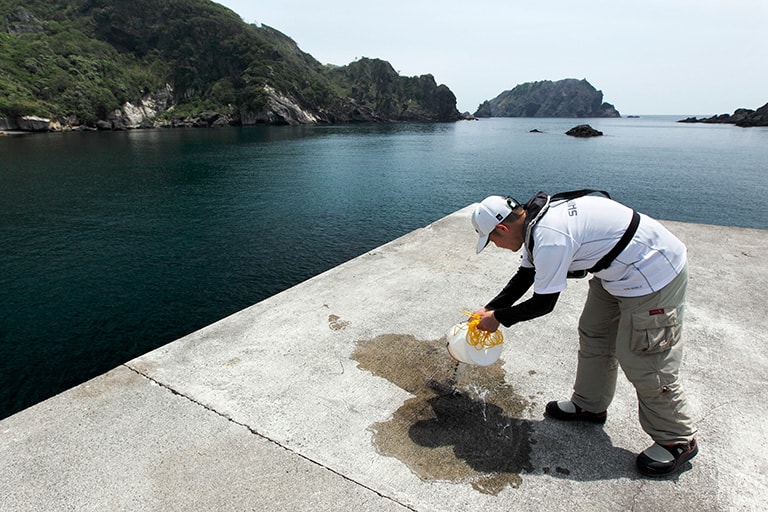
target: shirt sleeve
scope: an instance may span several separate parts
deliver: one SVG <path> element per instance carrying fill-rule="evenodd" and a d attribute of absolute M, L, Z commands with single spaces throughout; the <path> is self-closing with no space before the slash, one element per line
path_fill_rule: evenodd
<path fill-rule="evenodd" d="M 520 266 L 515 274 L 497 296 L 484 307 L 488 310 L 496 310 L 501 308 L 510 307 L 525 294 L 534 282 L 535 276 L 535 268 Z"/>
<path fill-rule="evenodd" d="M 530 299 L 515 306 L 503 308 L 494 311 L 494 316 L 499 322 L 508 327 L 519 322 L 530 320 L 550 313 L 554 308 L 559 297 L 559 293 L 545 294 L 534 293 Z"/>

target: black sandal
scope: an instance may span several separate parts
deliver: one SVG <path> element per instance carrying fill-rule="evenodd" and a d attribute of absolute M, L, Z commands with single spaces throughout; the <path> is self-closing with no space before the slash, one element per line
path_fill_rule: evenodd
<path fill-rule="evenodd" d="M 697 455 L 698 451 L 696 440 L 693 439 L 689 442 L 670 445 L 661 445 L 656 443 L 638 455 L 636 461 L 639 471 L 644 475 L 653 477 L 664 476 L 674 473 L 685 463 Z"/>
<path fill-rule="evenodd" d="M 601 424 L 605 423 L 607 416 L 607 411 L 596 413 L 585 411 L 575 404 L 571 403 L 575 409 L 574 412 L 570 412 L 563 410 L 560 406 L 558 401 L 552 401 L 547 404 L 545 410 L 546 414 L 551 417 L 559 420 L 568 421 L 584 421 Z"/>

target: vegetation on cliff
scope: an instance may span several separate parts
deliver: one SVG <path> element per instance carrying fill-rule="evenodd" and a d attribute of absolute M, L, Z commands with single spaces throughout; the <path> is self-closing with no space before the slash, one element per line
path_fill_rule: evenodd
<path fill-rule="evenodd" d="M 596 90 L 587 80 L 565 79 L 554 82 L 550 81 L 531 82 L 518 85 L 514 89 L 503 92 L 496 97 L 481 104 L 474 115 L 478 117 L 551 117 L 574 118 L 601 117 L 620 117 L 619 112 L 609 103 L 603 103 L 603 92 Z"/>
<path fill-rule="evenodd" d="M 125 3 L 106 0 L 0 0 L 0 118 L 12 121 L 23 116 L 37 116 L 59 120 L 62 124 L 111 127 L 150 122 L 181 123 L 194 119 L 224 119 L 231 124 L 292 124 L 304 122 L 325 123 L 378 120 L 384 121 L 405 120 L 449 121 L 459 119 L 455 97 L 446 86 L 437 86 L 431 76 L 400 77 L 387 62 L 367 58 L 344 66 L 326 66 L 301 50 L 291 38 L 270 27 L 245 24 L 236 13 L 209 0 L 134 0 Z"/>

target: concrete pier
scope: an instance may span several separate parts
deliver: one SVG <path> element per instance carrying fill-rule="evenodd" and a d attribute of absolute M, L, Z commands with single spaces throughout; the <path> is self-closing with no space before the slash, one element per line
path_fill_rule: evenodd
<path fill-rule="evenodd" d="M 768 423 L 765 408 L 768 378 L 768 231 L 665 222 L 689 247 L 690 279 L 684 336 L 686 351 L 682 374 L 699 430 L 700 454 L 676 476 L 657 480 L 643 478 L 635 471 L 634 458 L 651 443 L 639 426 L 634 391 L 622 374 L 605 426 L 565 424 L 542 416 L 546 401 L 570 397 L 577 352 L 576 324 L 586 293 L 587 280 L 572 280 L 552 315 L 506 329 L 502 360 L 491 367 L 459 367 L 455 394 L 435 385 L 450 378 L 454 368 L 444 349 L 444 336 L 452 325 L 465 319 L 460 311 L 480 307 L 505 284 L 519 263 L 519 255 L 491 248 L 476 256 L 469 206 L 453 214 L 0 422 L 0 511 L 353 510 L 377 511 L 594 510 L 654 510 L 677 511 L 763 510 L 768 499 Z"/>

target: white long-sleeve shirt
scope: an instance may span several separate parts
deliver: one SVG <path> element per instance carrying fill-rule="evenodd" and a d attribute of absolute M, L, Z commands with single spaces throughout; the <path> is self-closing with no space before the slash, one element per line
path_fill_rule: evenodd
<path fill-rule="evenodd" d="M 614 247 L 629 225 L 632 215 L 630 208 L 607 198 L 596 196 L 584 196 L 570 201 L 557 201 L 550 204 L 549 209 L 535 225 L 533 236 L 533 263 L 528 250 L 524 251 L 521 266 L 535 268 L 534 292 L 541 294 L 559 293 L 567 287 L 567 272 L 589 269 Z M 612 295 L 622 297 L 642 296 L 659 290 L 674 279 L 686 264 L 686 246 L 658 221 L 641 213 L 641 219 L 637 231 L 628 245 L 616 258 L 608 268 L 595 274 L 602 282 L 604 288 Z"/>

